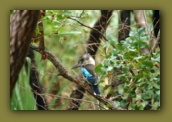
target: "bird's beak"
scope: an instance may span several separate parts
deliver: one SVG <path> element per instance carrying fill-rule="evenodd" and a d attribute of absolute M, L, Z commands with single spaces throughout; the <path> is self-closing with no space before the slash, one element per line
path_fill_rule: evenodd
<path fill-rule="evenodd" d="M 74 69 L 82 66 L 81 65 L 81 64 L 77 64 L 75 65 L 70 69 Z"/>

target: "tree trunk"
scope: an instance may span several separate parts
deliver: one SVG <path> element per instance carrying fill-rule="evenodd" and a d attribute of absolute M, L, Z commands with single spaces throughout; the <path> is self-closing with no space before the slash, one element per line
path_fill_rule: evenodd
<path fill-rule="evenodd" d="M 87 52 L 91 54 L 94 59 L 95 57 L 95 55 L 101 42 L 102 36 L 101 34 L 96 31 L 95 30 L 95 29 L 100 31 L 103 35 L 105 33 L 106 29 L 109 24 L 110 21 L 109 21 L 112 15 L 113 11 L 111 10 L 101 10 L 101 17 L 98 19 L 93 28 L 95 28 L 90 31 L 90 35 L 89 38 L 87 42 L 88 46 L 87 48 Z"/>
<path fill-rule="evenodd" d="M 122 10 L 120 13 L 119 29 L 120 31 L 119 32 L 118 41 L 120 42 L 121 40 L 125 40 L 128 36 L 129 38 L 130 26 L 130 14 L 131 10 Z"/>
<path fill-rule="evenodd" d="M 12 96 L 13 90 L 16 82 L 18 78 L 18 75 L 24 63 L 25 58 L 30 45 L 31 39 L 33 35 L 38 20 L 40 15 L 40 11 L 38 10 L 15 10 L 11 19 L 10 26 L 10 99 Z"/>
<path fill-rule="evenodd" d="M 146 33 L 150 38 L 151 36 L 151 35 L 149 31 L 146 19 L 146 15 L 144 10 L 134 10 L 134 16 L 137 23 L 138 28 L 140 28 L 144 27 L 146 29 Z M 141 52 L 143 54 L 148 55 L 150 53 L 148 48 L 143 48 Z M 151 47 L 152 44 L 146 40 L 145 39 L 146 43 L 148 43 Z"/>
<path fill-rule="evenodd" d="M 154 10 L 153 17 L 154 33 L 155 37 L 157 38 L 158 37 L 158 33 L 160 29 L 160 15 L 159 10 Z"/>

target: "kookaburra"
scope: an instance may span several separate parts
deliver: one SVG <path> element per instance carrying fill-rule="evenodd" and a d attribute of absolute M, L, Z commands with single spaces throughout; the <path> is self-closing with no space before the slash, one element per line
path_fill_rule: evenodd
<path fill-rule="evenodd" d="M 95 69 L 95 61 L 92 56 L 88 53 L 86 53 L 80 57 L 77 64 L 76 65 L 72 67 L 72 69 L 80 67 L 82 75 L 88 80 L 86 81 L 89 81 L 92 85 L 92 87 L 95 94 L 96 92 L 96 95 L 100 95 L 100 91 L 98 85 L 98 77 L 94 71 Z"/>

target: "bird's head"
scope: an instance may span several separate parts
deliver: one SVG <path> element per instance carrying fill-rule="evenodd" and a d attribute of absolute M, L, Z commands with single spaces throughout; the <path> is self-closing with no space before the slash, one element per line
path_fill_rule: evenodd
<path fill-rule="evenodd" d="M 88 64 L 90 64 L 95 65 L 95 61 L 92 56 L 88 53 L 86 53 L 80 57 L 77 64 L 72 67 L 72 69 L 84 66 Z"/>

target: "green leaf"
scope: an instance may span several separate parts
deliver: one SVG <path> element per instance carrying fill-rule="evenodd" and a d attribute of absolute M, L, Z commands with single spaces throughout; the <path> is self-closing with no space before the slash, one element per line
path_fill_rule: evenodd
<path fill-rule="evenodd" d="M 110 90 L 108 94 L 109 95 L 114 95 L 115 93 L 115 91 L 114 90 Z"/>
<path fill-rule="evenodd" d="M 89 33 L 89 31 L 85 29 L 83 29 L 84 33 Z"/>
<path fill-rule="evenodd" d="M 105 48 L 109 46 L 110 46 L 109 42 L 105 42 L 105 45 L 104 43 L 103 48 Z"/>
<path fill-rule="evenodd" d="M 151 58 L 152 61 L 160 62 L 160 54 L 159 56 L 155 58 Z"/>
<path fill-rule="evenodd" d="M 111 85 L 105 85 L 103 88 L 103 90 L 107 90 L 110 86 Z"/>
<path fill-rule="evenodd" d="M 135 98 L 136 96 L 136 94 L 134 90 L 131 90 L 129 93 L 132 98 Z"/>
<path fill-rule="evenodd" d="M 115 100 L 114 103 L 116 107 L 119 107 L 120 106 L 120 102 Z"/>
<path fill-rule="evenodd" d="M 104 74 L 106 73 L 106 68 L 105 67 L 101 67 L 100 69 L 103 75 Z"/>
<path fill-rule="evenodd" d="M 132 109 L 130 110 L 139 110 L 139 107 L 135 104 L 137 103 L 132 102 L 134 103 L 131 103 L 131 107 Z"/>
<path fill-rule="evenodd" d="M 159 103 L 160 99 L 160 90 L 156 91 L 156 94 L 155 101 L 158 101 Z"/>
<path fill-rule="evenodd" d="M 141 36 L 146 36 L 146 32 L 145 27 L 140 28 L 138 30 L 138 34 Z"/>
<path fill-rule="evenodd" d="M 149 40 L 148 36 L 140 36 L 141 41 L 142 40 L 146 40 L 149 41 Z"/>
<path fill-rule="evenodd" d="M 122 73 L 128 73 L 130 69 L 128 68 L 130 67 L 125 67 L 123 68 L 122 69 Z"/>
<path fill-rule="evenodd" d="M 146 101 L 144 101 L 140 103 L 140 107 L 141 105 L 143 109 L 144 108 L 148 105 L 148 102 Z"/>
<path fill-rule="evenodd" d="M 124 100 L 127 100 L 129 96 L 129 93 L 124 92 L 122 96 L 120 97 Z"/>
<path fill-rule="evenodd" d="M 144 61 L 143 64 L 148 67 L 152 68 L 153 66 L 153 62 L 151 61 Z"/>
<path fill-rule="evenodd" d="M 130 31 L 129 36 L 131 37 L 135 37 L 138 33 L 135 31 Z"/>
<path fill-rule="evenodd" d="M 122 107 L 126 107 L 127 104 L 128 106 L 129 101 L 125 100 L 122 100 L 120 103 L 121 108 Z"/>
<path fill-rule="evenodd" d="M 160 108 L 160 103 L 158 102 L 154 102 L 152 106 L 152 110 L 157 110 L 158 108 L 159 106 Z"/>
<path fill-rule="evenodd" d="M 125 41 L 129 43 L 132 43 L 133 42 L 129 36 L 128 39 L 127 37 Z"/>
<path fill-rule="evenodd" d="M 137 64 L 137 68 L 140 69 L 141 69 L 143 64 L 141 64 L 143 63 L 138 61 Z"/>
<path fill-rule="evenodd" d="M 123 50 L 127 50 L 129 46 L 129 44 L 128 43 L 124 43 L 122 46 Z"/>
<path fill-rule="evenodd" d="M 95 71 L 97 72 L 101 72 L 101 69 L 103 65 L 100 63 L 100 64 L 96 66 Z"/>
<path fill-rule="evenodd" d="M 110 40 L 108 41 L 111 46 L 113 46 L 117 44 L 118 43 L 114 40 Z"/>
<path fill-rule="evenodd" d="M 113 56 L 117 56 L 119 54 L 119 50 L 115 49 L 112 50 Z"/>
<path fill-rule="evenodd" d="M 137 56 L 139 57 L 134 57 L 134 60 L 138 61 L 139 60 L 143 58 L 143 56 Z"/>
<path fill-rule="evenodd" d="M 141 78 L 138 79 L 137 82 L 138 83 L 145 80 L 142 79 L 145 79 L 141 77 Z"/>
<path fill-rule="evenodd" d="M 160 78 L 153 78 L 154 81 L 159 82 L 160 82 Z"/>
<path fill-rule="evenodd" d="M 125 74 L 120 74 L 116 76 L 117 79 L 121 79 L 126 76 L 125 75 Z"/>
<path fill-rule="evenodd" d="M 156 94 L 159 95 L 160 95 L 160 90 L 156 91 Z"/>
<path fill-rule="evenodd" d="M 112 66 L 108 66 L 107 71 L 112 71 L 113 69 L 113 67 Z"/>
<path fill-rule="evenodd" d="M 139 46 L 140 48 L 144 48 L 148 47 L 148 44 L 142 40 L 137 40 L 137 42 L 136 42 Z"/>
<path fill-rule="evenodd" d="M 122 43 L 119 43 L 116 47 L 116 49 L 120 51 L 123 50 Z"/>
<path fill-rule="evenodd" d="M 138 94 L 136 94 L 136 100 L 141 100 L 142 96 L 142 94 L 140 93 Z"/>
<path fill-rule="evenodd" d="M 122 85 L 120 85 L 116 88 L 118 89 L 118 92 L 121 96 L 124 92 L 124 86 Z"/>
<path fill-rule="evenodd" d="M 109 108 L 113 106 L 111 104 L 107 104 L 108 109 Z"/>
<path fill-rule="evenodd" d="M 155 83 L 153 84 L 154 88 L 159 89 L 160 89 L 160 85 Z"/>
<path fill-rule="evenodd" d="M 134 50 L 131 51 L 132 50 L 129 51 L 124 54 L 124 58 L 127 59 L 131 59 L 136 56 L 137 56 L 137 52 L 132 51 Z"/>
<path fill-rule="evenodd" d="M 110 65 L 110 60 L 105 60 L 104 62 L 104 66 L 107 67 Z"/>
<path fill-rule="evenodd" d="M 152 90 L 149 90 L 145 91 L 145 92 L 142 96 L 143 99 L 151 99 L 153 94 L 153 91 Z"/>
<path fill-rule="evenodd" d="M 119 56 L 122 60 L 124 56 L 122 54 L 118 54 L 118 58 Z"/>

